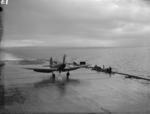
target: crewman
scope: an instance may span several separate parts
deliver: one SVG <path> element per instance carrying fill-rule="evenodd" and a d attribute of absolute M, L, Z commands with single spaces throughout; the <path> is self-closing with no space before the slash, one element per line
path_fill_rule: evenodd
<path fill-rule="evenodd" d="M 110 66 L 108 72 L 109 73 L 109 77 L 111 77 L 112 69 Z"/>

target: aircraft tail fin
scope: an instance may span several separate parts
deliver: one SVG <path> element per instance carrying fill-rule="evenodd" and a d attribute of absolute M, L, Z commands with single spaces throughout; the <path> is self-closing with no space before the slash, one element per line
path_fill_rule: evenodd
<path fill-rule="evenodd" d="M 51 68 L 53 64 L 53 60 L 51 56 L 49 63 L 50 65 Z"/>
<path fill-rule="evenodd" d="M 63 60 L 63 64 L 65 64 L 66 59 L 66 55 L 64 53 Z"/>

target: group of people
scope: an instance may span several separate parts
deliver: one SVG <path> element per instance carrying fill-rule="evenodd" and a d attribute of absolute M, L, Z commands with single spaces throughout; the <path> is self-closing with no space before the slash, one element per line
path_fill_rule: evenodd
<path fill-rule="evenodd" d="M 96 65 L 91 69 L 94 70 L 101 72 L 110 73 L 111 75 L 112 71 L 112 68 L 111 67 L 105 68 L 104 64 L 102 68 L 100 66 Z"/>

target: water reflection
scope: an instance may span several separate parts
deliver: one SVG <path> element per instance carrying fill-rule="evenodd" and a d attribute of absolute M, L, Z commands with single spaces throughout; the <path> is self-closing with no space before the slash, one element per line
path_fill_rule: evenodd
<path fill-rule="evenodd" d="M 38 88 L 48 87 L 52 87 L 47 89 L 51 89 L 51 91 L 57 91 L 61 97 L 62 96 L 63 96 L 67 94 L 66 92 L 67 92 L 68 87 L 73 85 L 74 86 L 78 85 L 79 83 L 80 85 L 80 80 L 76 79 L 71 79 L 67 80 L 65 79 L 59 80 L 55 80 L 55 81 L 50 78 L 51 79 L 46 79 L 41 81 L 34 84 L 34 87 L 40 89 Z"/>
<path fill-rule="evenodd" d="M 66 83 L 62 82 L 63 83 L 58 83 L 56 87 L 57 87 L 60 94 L 60 96 L 64 96 L 66 93 Z"/>
<path fill-rule="evenodd" d="M 80 84 L 80 80 L 76 79 L 72 79 L 66 80 L 67 79 L 57 80 L 58 79 L 54 80 L 51 78 L 48 79 L 45 79 L 41 81 L 34 83 L 34 86 L 35 88 L 46 87 L 51 85 L 55 86 L 53 85 L 58 86 L 62 86 L 70 84 L 68 85 L 72 84 L 70 85 L 75 85 Z"/>
<path fill-rule="evenodd" d="M 5 104 L 8 105 L 12 105 L 14 103 L 23 104 L 24 103 L 26 99 L 25 95 L 21 92 L 22 91 L 17 88 L 12 88 L 8 90 L 5 92 Z"/>

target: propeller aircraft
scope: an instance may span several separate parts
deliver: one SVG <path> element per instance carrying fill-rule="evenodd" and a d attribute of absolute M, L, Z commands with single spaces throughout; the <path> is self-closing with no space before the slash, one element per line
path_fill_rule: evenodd
<path fill-rule="evenodd" d="M 59 63 L 55 61 L 54 62 L 52 56 L 49 61 L 49 65 L 46 66 L 41 68 L 27 68 L 25 69 L 36 71 L 34 72 L 48 73 L 52 73 L 52 78 L 54 81 L 56 77 L 54 72 L 59 72 L 59 73 L 63 72 L 67 72 L 66 75 L 66 79 L 69 80 L 70 72 L 70 71 L 77 70 L 77 69 L 86 67 L 88 65 L 84 65 L 76 64 L 76 65 L 72 63 L 73 66 L 69 66 L 72 64 L 70 63 L 66 63 L 66 54 L 65 56 L 64 54 L 62 63 Z"/>

